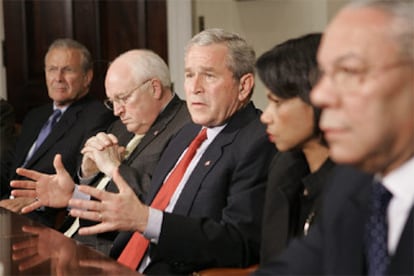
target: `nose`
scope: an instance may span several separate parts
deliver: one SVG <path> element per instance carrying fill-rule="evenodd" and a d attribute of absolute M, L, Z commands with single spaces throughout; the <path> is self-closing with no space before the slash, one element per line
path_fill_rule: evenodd
<path fill-rule="evenodd" d="M 113 113 L 114 115 L 119 117 L 121 114 L 121 113 L 125 111 L 124 106 L 121 104 L 115 101 L 113 103 Z"/>
<path fill-rule="evenodd" d="M 187 94 L 197 94 L 203 91 L 202 80 L 202 78 L 201 77 L 196 75 L 191 78 L 186 78 L 185 81 L 185 86 Z"/>
<path fill-rule="evenodd" d="M 322 108 L 336 104 L 338 101 L 338 94 L 336 90 L 333 86 L 331 81 L 326 76 L 322 76 L 321 78 L 312 89 L 310 96 L 311 102 L 317 107 Z"/>
<path fill-rule="evenodd" d="M 268 104 L 267 106 L 264 110 L 260 117 L 261 122 L 266 125 L 270 124 L 271 120 L 271 117 L 269 113 L 270 113 L 270 107 Z"/>

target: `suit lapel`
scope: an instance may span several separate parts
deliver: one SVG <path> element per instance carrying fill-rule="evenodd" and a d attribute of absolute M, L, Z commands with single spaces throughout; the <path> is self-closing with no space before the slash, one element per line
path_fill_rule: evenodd
<path fill-rule="evenodd" d="M 174 213 L 185 215 L 189 213 L 195 198 L 201 185 L 204 181 L 205 177 L 221 158 L 223 154 L 223 148 L 232 142 L 237 134 L 238 130 L 231 132 L 226 132 L 223 128 L 223 130 L 215 139 L 209 146 L 206 151 L 201 158 L 187 182 L 174 209 Z"/>
<path fill-rule="evenodd" d="M 16 166 L 21 166 L 24 162 L 27 155 L 30 149 L 37 138 L 41 129 L 43 125 L 48 119 L 48 118 L 52 113 L 52 105 L 49 105 L 40 112 L 40 114 L 36 115 L 36 120 L 31 121 L 30 124 L 25 124 L 23 130 L 21 137 L 23 137 L 22 142 L 21 148 L 17 149 L 16 150 L 24 154 L 17 154 L 21 158 L 18 160 L 16 160 Z"/>
<path fill-rule="evenodd" d="M 238 111 L 228 122 L 225 128 L 219 133 L 206 150 L 187 182 L 178 200 L 174 209 L 174 213 L 186 215 L 190 212 L 192 206 L 198 192 L 202 184 L 208 185 L 211 183 L 205 183 L 204 180 L 212 169 L 223 155 L 225 147 L 233 142 L 236 138 L 238 132 L 249 122 L 256 116 L 256 110 L 253 104 L 249 103 L 246 107 Z"/>
<path fill-rule="evenodd" d="M 332 235 L 337 237 L 332 239 L 337 243 L 328 247 L 336 253 L 331 255 L 336 257 L 331 264 L 333 271 L 345 271 L 351 274 L 361 274 L 365 269 L 365 262 L 364 251 L 365 253 L 364 240 L 365 223 L 369 209 L 370 185 L 373 176 L 354 172 L 348 172 L 341 176 L 342 179 L 339 185 L 343 186 L 339 190 L 338 198 L 342 197 L 346 197 L 343 204 L 340 208 L 341 212 L 335 217 L 339 218 L 334 222 L 334 229 L 336 229 Z M 345 188 L 349 191 L 344 191 Z"/>
<path fill-rule="evenodd" d="M 134 160 L 136 156 L 140 154 L 147 146 L 151 144 L 152 141 L 166 129 L 171 120 L 173 120 L 176 114 L 180 109 L 176 106 L 184 103 L 177 97 L 179 96 L 175 96 L 167 106 L 164 111 L 162 111 L 141 141 L 131 155 L 129 160 Z"/>
<path fill-rule="evenodd" d="M 184 150 L 191 142 L 197 134 L 201 128 L 199 125 L 191 124 L 186 128 L 181 131 L 174 141 L 174 147 L 170 146 L 166 148 L 165 152 L 163 152 L 162 156 L 153 175 L 153 178 L 151 182 L 151 186 L 147 196 L 146 203 L 150 204 L 157 193 L 166 177 L 170 171 L 174 166 L 181 154 Z"/>
<path fill-rule="evenodd" d="M 59 121 L 55 126 L 50 134 L 43 143 L 33 155 L 29 161 L 26 167 L 30 167 L 32 163 L 34 163 L 58 141 L 59 141 L 62 136 L 70 129 L 72 125 L 76 123 L 78 115 L 82 108 L 81 105 L 75 105 L 68 108 Z"/>

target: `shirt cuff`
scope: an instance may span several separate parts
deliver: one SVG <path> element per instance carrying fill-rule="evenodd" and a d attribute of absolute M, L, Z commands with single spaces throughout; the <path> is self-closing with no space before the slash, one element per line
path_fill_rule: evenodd
<path fill-rule="evenodd" d="M 80 185 L 81 184 L 89 185 L 97 175 L 98 174 L 93 175 L 89 177 L 85 177 L 81 176 L 81 171 L 79 168 L 78 173 L 78 177 Z"/>
<path fill-rule="evenodd" d="M 75 199 L 90 200 L 90 195 L 84 193 L 79 191 L 79 188 L 77 188 L 81 185 L 75 185 L 75 187 L 73 193 L 72 198 Z"/>
<path fill-rule="evenodd" d="M 144 237 L 149 240 L 153 243 L 157 244 L 158 242 L 161 230 L 161 227 L 163 219 L 163 212 L 159 210 L 150 207 L 149 210 L 149 214 L 148 223 L 146 228 L 143 234 Z"/>

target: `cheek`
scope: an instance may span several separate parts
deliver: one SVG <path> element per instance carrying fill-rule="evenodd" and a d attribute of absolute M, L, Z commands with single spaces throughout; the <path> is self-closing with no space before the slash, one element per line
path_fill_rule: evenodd
<path fill-rule="evenodd" d="M 311 108 L 307 108 L 303 110 L 296 110 L 292 112 L 287 113 L 282 116 L 279 116 L 279 121 L 274 124 L 277 125 L 281 135 L 285 137 L 286 141 L 293 145 L 292 147 L 297 145 L 313 136 L 314 127 L 314 123 L 313 112 Z"/>

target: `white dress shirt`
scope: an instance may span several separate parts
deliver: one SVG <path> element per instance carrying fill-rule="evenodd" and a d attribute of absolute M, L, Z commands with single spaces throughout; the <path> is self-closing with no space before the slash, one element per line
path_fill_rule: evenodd
<path fill-rule="evenodd" d="M 393 255 L 395 251 L 407 220 L 414 203 L 414 156 L 404 164 L 381 179 L 384 186 L 391 192 L 393 196 L 389 204 L 387 212 L 388 222 L 388 250 L 391 255 Z"/>

